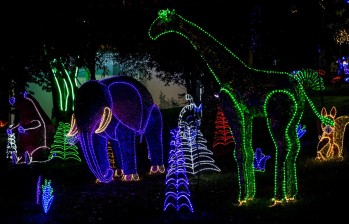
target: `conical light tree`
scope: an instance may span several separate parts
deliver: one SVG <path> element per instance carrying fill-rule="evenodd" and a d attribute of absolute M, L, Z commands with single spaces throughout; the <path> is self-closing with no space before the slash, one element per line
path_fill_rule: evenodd
<path fill-rule="evenodd" d="M 218 109 L 215 122 L 215 133 L 213 145 L 213 149 L 215 149 L 215 153 L 219 154 L 223 154 L 224 152 L 222 151 L 226 148 L 224 146 L 230 145 L 234 143 L 234 139 L 231 133 L 231 130 L 227 120 L 220 106 Z M 233 146 L 229 147 L 233 149 Z"/>
<path fill-rule="evenodd" d="M 181 149 L 183 153 L 185 160 L 186 172 L 194 175 L 200 172 L 205 171 L 215 171 L 220 172 L 220 170 L 214 163 L 213 152 L 206 147 L 207 142 L 199 128 L 201 120 L 202 112 L 202 106 L 197 107 L 193 101 L 193 99 L 188 93 L 185 98 L 189 101 L 189 105 L 186 105 L 181 111 L 179 117 L 178 125 L 179 129 L 179 136 L 181 139 Z"/>
<path fill-rule="evenodd" d="M 191 212 L 195 212 L 194 211 L 190 198 L 189 182 L 186 174 L 185 159 L 183 155 L 183 151 L 181 149 L 181 139 L 179 135 L 179 127 L 170 131 L 171 134 L 170 149 L 168 161 L 168 170 L 165 182 L 166 186 L 164 206 L 164 212 L 172 207 L 177 211 L 187 207 Z"/>

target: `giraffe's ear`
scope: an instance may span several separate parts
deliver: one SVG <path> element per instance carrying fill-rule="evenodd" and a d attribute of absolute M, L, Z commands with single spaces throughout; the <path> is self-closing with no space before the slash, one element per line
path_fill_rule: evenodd
<path fill-rule="evenodd" d="M 332 118 L 335 118 L 337 111 L 335 106 L 334 105 L 331 109 L 330 114 Z"/>
<path fill-rule="evenodd" d="M 322 107 L 321 114 L 323 116 L 327 116 L 327 111 L 325 107 Z"/>

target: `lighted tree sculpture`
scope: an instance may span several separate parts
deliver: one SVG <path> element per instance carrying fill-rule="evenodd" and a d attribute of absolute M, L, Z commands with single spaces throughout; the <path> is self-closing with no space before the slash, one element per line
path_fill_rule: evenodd
<path fill-rule="evenodd" d="M 74 110 L 75 95 L 79 85 L 77 82 L 77 77 L 79 70 L 78 65 L 71 65 L 74 63 L 69 62 L 59 59 L 54 58 L 54 59 L 50 61 L 50 65 L 53 77 L 54 83 L 54 87 L 56 99 L 54 99 L 54 102 L 58 102 L 54 116 L 57 116 L 58 112 L 62 115 L 58 119 L 59 123 L 61 121 L 65 122 L 70 120 L 66 119 L 69 118 Z"/>
<path fill-rule="evenodd" d="M 218 154 L 223 154 L 223 152 L 218 152 L 218 150 L 222 150 L 222 147 L 219 146 L 229 146 L 234 143 L 234 139 L 231 133 L 230 127 L 226 118 L 221 108 L 222 107 L 218 107 L 215 123 L 215 132 L 213 145 L 213 149 L 215 149 L 215 153 Z M 230 147 L 225 147 L 226 151 L 232 151 Z"/>
<path fill-rule="evenodd" d="M 253 126 L 254 119 L 260 117 L 264 118 L 276 152 L 275 165 L 275 172 L 273 204 L 279 204 L 285 202 L 294 201 L 298 191 L 298 185 L 296 163 L 300 148 L 300 142 L 296 132 L 296 129 L 302 118 L 305 103 L 309 103 L 310 107 L 316 116 L 326 125 L 335 125 L 331 119 L 321 116 L 314 104 L 308 96 L 303 85 L 307 78 L 320 83 L 308 87 L 321 86 L 323 81 L 320 76 L 317 80 L 310 76 L 300 77 L 305 73 L 294 74 L 287 72 L 257 69 L 249 66 L 216 38 L 194 23 L 177 14 L 174 10 L 167 9 L 158 11 L 158 17 L 151 23 L 148 34 L 153 41 L 165 35 L 176 34 L 188 41 L 200 56 L 216 83 L 220 88 L 218 94 L 219 102 L 231 128 L 235 143 L 234 155 L 237 165 L 237 177 L 239 185 L 238 201 L 240 205 L 244 205 L 255 198 L 256 191 L 254 162 L 254 150 L 252 146 Z"/>
<path fill-rule="evenodd" d="M 335 123 L 334 127 L 322 124 L 321 125 L 322 131 L 323 131 L 321 136 L 319 136 L 319 142 L 317 146 L 317 153 L 316 160 L 322 161 L 333 160 L 343 160 L 343 146 L 344 136 L 346 129 L 346 127 L 349 123 L 349 116 L 341 116 L 336 118 L 337 110 L 335 106 L 333 106 L 330 111 L 330 113 L 328 113 L 325 107 L 322 108 L 321 113 L 324 116 L 331 118 Z"/>
<path fill-rule="evenodd" d="M 186 94 L 186 98 L 189 104 L 183 107 L 179 115 L 178 126 L 180 131 L 179 135 L 181 139 L 181 145 L 180 146 L 184 156 L 185 160 L 186 172 L 193 175 L 204 171 L 215 171 L 220 172 L 220 169 L 214 164 L 215 162 L 213 158 L 213 152 L 206 147 L 207 141 L 204 137 L 200 129 L 200 126 L 202 114 L 202 106 L 196 106 L 191 95 Z"/>
<path fill-rule="evenodd" d="M 69 123 L 59 122 L 59 126 L 58 127 L 55 135 L 53 144 L 51 146 L 50 158 L 58 158 L 64 160 L 68 160 L 72 159 L 81 162 L 81 158 L 79 156 L 78 148 L 75 144 L 75 142 L 71 140 L 75 136 L 71 137 L 67 137 L 67 134 L 70 129 L 70 125 Z"/>
<path fill-rule="evenodd" d="M 170 150 L 168 160 L 168 170 L 165 181 L 166 187 L 165 193 L 164 208 L 163 210 L 165 211 L 172 207 L 177 211 L 186 208 L 193 212 L 194 210 L 192 204 L 190 200 L 190 195 L 189 182 L 186 173 L 185 159 L 183 153 L 181 149 L 181 139 L 179 135 L 180 132 L 178 127 L 170 131 L 171 136 L 170 145 Z"/>

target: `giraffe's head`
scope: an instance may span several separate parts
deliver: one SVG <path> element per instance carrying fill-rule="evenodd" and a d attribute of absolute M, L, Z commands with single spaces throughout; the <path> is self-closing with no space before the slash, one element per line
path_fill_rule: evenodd
<path fill-rule="evenodd" d="M 175 20 L 175 11 L 173 8 L 172 10 L 168 9 L 163 9 L 165 10 L 159 10 L 158 13 L 158 17 L 154 20 L 149 29 L 148 33 L 149 37 L 153 40 L 155 40 L 159 37 L 166 33 L 173 32 L 175 32 L 174 28 L 173 24 L 174 25 L 173 21 Z"/>

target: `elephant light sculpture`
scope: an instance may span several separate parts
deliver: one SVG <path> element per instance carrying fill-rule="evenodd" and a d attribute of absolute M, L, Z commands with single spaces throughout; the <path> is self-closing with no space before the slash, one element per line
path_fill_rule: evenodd
<path fill-rule="evenodd" d="M 99 182 L 108 183 L 113 179 L 114 171 L 110 166 L 108 158 L 108 141 L 111 143 L 116 160 L 123 173 L 123 180 L 130 181 L 140 179 L 137 172 L 136 147 L 136 136 L 140 136 L 140 139 L 146 140 L 151 167 L 150 174 L 160 173 L 164 173 L 162 131 L 163 126 L 161 113 L 158 107 L 154 103 L 151 95 L 144 85 L 132 78 L 127 76 L 122 75 L 100 80 L 92 80 L 85 83 L 78 89 L 75 102 L 75 110 L 71 120 L 71 127 L 67 135 L 72 136 L 78 134 L 83 154 L 90 169 Z"/>

